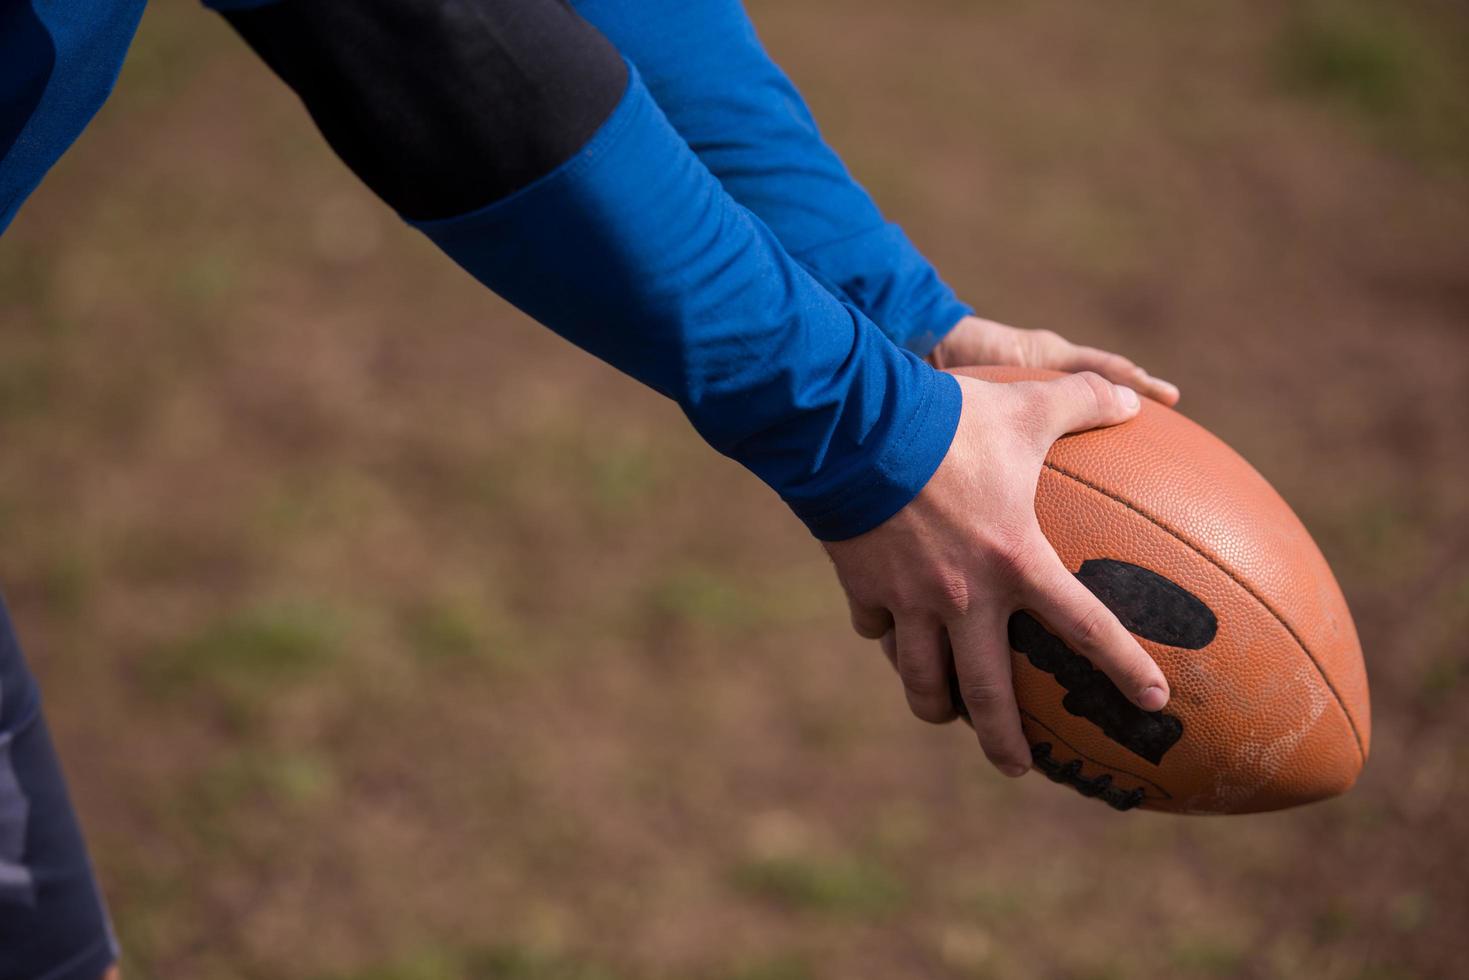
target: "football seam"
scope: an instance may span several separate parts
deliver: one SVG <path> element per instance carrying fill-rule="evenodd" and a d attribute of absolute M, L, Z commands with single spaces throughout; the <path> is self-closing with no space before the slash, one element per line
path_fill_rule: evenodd
<path fill-rule="evenodd" d="M 1027 719 L 1042 729 L 1053 738 L 1075 754 L 1078 758 L 1086 760 L 1099 768 L 1124 775 L 1147 784 L 1159 793 L 1162 800 L 1171 800 L 1175 798 L 1162 785 L 1129 769 L 1113 765 L 1095 757 L 1087 755 L 1060 735 L 1052 726 L 1043 721 L 1035 714 L 1022 708 L 1020 712 L 1023 720 Z"/>
<path fill-rule="evenodd" d="M 1122 505 L 1164 531 L 1225 574 L 1265 609 L 1287 632 L 1312 664 L 1335 699 L 1353 734 L 1363 765 L 1366 760 L 1366 752 L 1358 726 L 1328 674 L 1291 625 L 1253 588 L 1217 559 L 1201 549 L 1170 526 L 1139 508 L 1129 501 L 1082 477 L 1047 461 L 1043 462 L 1044 467 Z"/>

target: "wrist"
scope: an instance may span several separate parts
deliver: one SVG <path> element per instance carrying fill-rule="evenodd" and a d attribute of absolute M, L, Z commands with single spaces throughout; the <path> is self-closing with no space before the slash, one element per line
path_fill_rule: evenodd
<path fill-rule="evenodd" d="M 956 357 L 953 350 L 955 339 L 967 322 L 974 319 L 971 313 L 966 312 L 949 326 L 932 346 L 925 356 L 925 360 L 935 368 L 942 371 L 961 365 L 962 359 Z"/>
<path fill-rule="evenodd" d="M 958 427 L 963 395 L 957 379 L 897 351 L 884 343 L 885 352 L 902 364 L 911 376 L 900 383 L 905 394 L 896 407 L 895 417 L 888 418 L 884 445 L 861 471 L 839 478 L 825 473 L 823 493 L 811 497 L 784 495 L 787 503 L 817 539 L 827 542 L 849 540 L 877 527 L 907 507 L 929 483 L 948 454 Z"/>

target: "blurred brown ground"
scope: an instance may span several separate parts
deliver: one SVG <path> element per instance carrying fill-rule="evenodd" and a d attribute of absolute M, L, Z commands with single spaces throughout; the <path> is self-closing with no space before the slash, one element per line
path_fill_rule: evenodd
<path fill-rule="evenodd" d="M 1469 852 L 1469 436 L 1469 32 L 1463 7 L 1447 2 L 1031 4 L 761 0 L 753 15 L 859 177 L 985 315 L 1122 350 L 1184 388 L 1184 410 L 1239 448 L 1293 502 L 1333 563 L 1357 616 L 1375 692 L 1375 751 L 1361 785 L 1345 798 L 1290 813 L 1217 820 L 1114 813 L 1034 777 L 1010 784 L 990 772 L 964 731 L 916 723 L 878 651 L 851 636 L 825 558 L 769 492 L 696 441 L 674 408 L 514 314 L 398 223 L 328 154 L 293 99 L 214 18 L 185 3 L 155 3 L 110 106 L 0 242 L 0 575 L 38 674 L 134 977 L 359 980 L 670 978 L 1257 977 L 1391 978 L 1463 976 Z"/>

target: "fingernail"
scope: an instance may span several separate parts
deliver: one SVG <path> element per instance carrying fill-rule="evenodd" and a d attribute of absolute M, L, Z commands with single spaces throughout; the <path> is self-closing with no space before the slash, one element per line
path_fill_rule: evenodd
<path fill-rule="evenodd" d="M 1118 385 L 1118 393 L 1121 403 L 1126 409 L 1131 410 L 1138 408 L 1140 403 L 1138 393 L 1130 387 Z"/>
<path fill-rule="evenodd" d="M 1139 706 L 1149 712 L 1161 710 L 1167 704 L 1168 696 L 1164 689 L 1157 686 L 1149 686 L 1142 691 L 1138 699 Z"/>
<path fill-rule="evenodd" d="M 1001 773 L 1010 778 L 1017 778 L 1024 775 L 1028 770 L 1026 766 L 1011 764 L 1005 764 L 998 767 Z"/>

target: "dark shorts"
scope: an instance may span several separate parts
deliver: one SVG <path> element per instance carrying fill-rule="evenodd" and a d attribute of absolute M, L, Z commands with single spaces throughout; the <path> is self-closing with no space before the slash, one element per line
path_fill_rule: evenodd
<path fill-rule="evenodd" d="M 24 661 L 7 612 L 0 602 L 0 980 L 98 980 L 116 959 L 116 947 L 80 830 L 66 792 L 61 770 L 42 716 L 38 688 Z"/>

